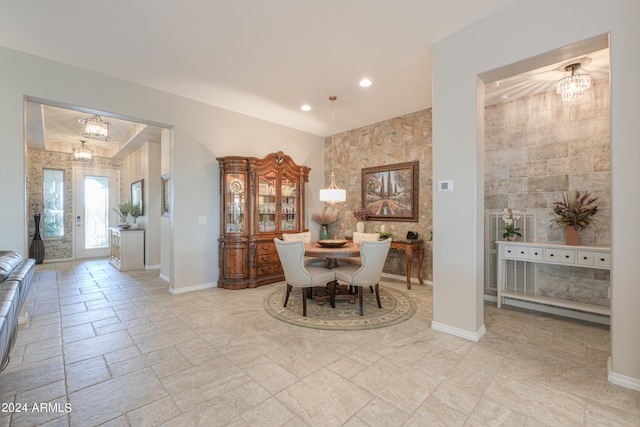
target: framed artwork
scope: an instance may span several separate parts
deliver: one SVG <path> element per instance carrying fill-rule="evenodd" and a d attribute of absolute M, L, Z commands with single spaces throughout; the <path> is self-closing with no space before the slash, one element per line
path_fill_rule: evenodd
<path fill-rule="evenodd" d="M 169 216 L 170 212 L 169 210 L 170 204 L 170 185 L 169 187 L 170 174 L 166 174 L 161 177 L 161 216 Z"/>
<path fill-rule="evenodd" d="M 361 191 L 361 203 L 366 212 L 367 220 L 410 221 L 418 221 L 419 169 L 419 161 L 367 168 L 362 168 Z"/>
<path fill-rule="evenodd" d="M 136 181 L 131 184 L 131 202 L 135 205 L 139 206 L 140 211 L 140 215 L 144 215 L 143 206 L 143 202 L 144 180 L 143 179 Z"/>

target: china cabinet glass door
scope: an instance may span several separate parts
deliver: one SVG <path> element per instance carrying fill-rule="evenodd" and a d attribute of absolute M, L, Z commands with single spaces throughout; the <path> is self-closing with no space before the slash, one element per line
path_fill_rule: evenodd
<path fill-rule="evenodd" d="M 281 231 L 291 231 L 297 229 L 297 204 L 296 191 L 297 181 L 285 175 L 281 179 L 280 193 L 281 199 Z"/>
<path fill-rule="evenodd" d="M 258 201 L 257 205 L 258 209 L 258 232 L 273 232 L 277 231 L 277 215 L 278 211 L 277 200 L 277 174 L 274 172 L 270 172 L 266 174 L 259 175 L 258 182 Z"/>
<path fill-rule="evenodd" d="M 246 205 L 246 183 L 245 174 L 237 174 L 231 173 L 226 175 L 226 199 L 225 215 L 226 233 L 245 233 L 246 229 L 246 219 L 245 215 Z"/>

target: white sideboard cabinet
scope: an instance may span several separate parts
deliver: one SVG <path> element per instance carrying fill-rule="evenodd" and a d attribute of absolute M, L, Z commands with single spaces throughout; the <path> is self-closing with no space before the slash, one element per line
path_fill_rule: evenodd
<path fill-rule="evenodd" d="M 133 230 L 129 229 L 109 228 L 110 248 L 110 263 L 120 271 L 144 269 L 144 230 L 140 229 Z"/>
<path fill-rule="evenodd" d="M 539 295 L 536 277 L 526 291 L 508 289 L 506 269 L 508 261 L 521 261 L 531 263 L 549 264 L 605 270 L 610 270 L 610 248 L 597 246 L 570 246 L 557 244 L 501 241 L 497 241 L 498 254 L 497 277 L 497 307 L 500 308 L 506 298 L 525 301 L 602 315 L 610 315 L 610 307 L 588 303 Z"/>

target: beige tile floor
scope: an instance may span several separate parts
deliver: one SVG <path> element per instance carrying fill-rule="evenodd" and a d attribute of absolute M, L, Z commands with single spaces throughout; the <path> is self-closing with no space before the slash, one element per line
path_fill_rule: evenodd
<path fill-rule="evenodd" d="M 410 292 L 401 281 L 388 284 L 409 293 L 419 306 L 412 320 L 388 328 L 355 332 L 321 331 L 292 326 L 272 318 L 262 308 L 262 299 L 276 284 L 238 291 L 215 289 L 170 296 L 166 283 L 157 278 L 157 271 L 117 272 L 104 260 L 39 265 L 28 300 L 30 321 L 21 328 L 9 367 L 0 375 L 0 426 L 195 426 L 435 426 L 439 425 L 470 426 L 502 425 L 509 426 L 640 426 L 640 393 L 607 383 L 606 362 L 609 355 L 609 332 L 602 327 L 510 309 L 497 309 L 491 303 L 485 306 L 486 335 L 477 344 L 430 329 L 432 294 L 430 286 L 414 285 Z M 17 404 L 26 405 L 27 412 L 9 412 Z"/>

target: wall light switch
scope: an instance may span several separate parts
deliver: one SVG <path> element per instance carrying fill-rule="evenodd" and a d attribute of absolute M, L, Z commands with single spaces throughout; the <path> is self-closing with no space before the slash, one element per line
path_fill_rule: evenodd
<path fill-rule="evenodd" d="M 199 224 L 202 225 L 206 225 L 207 223 L 207 216 L 199 216 Z"/>
<path fill-rule="evenodd" d="M 453 180 L 445 180 L 443 181 L 438 181 L 438 192 L 453 192 Z"/>

